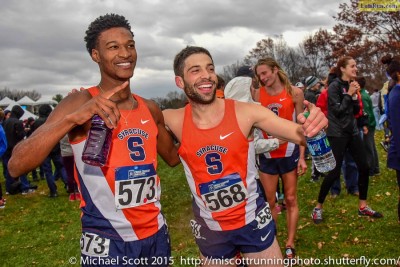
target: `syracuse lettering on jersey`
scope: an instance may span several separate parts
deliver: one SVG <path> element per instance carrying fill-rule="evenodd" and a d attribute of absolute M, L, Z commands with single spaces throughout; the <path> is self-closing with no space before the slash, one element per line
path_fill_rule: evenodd
<path fill-rule="evenodd" d="M 125 137 L 133 135 L 138 135 L 142 136 L 146 139 L 150 138 L 149 137 L 149 134 L 145 131 L 141 129 L 135 128 L 128 128 L 130 129 L 125 129 L 123 130 L 117 135 L 120 140 L 123 140 Z"/>
<path fill-rule="evenodd" d="M 228 150 L 228 148 L 222 146 L 216 145 L 207 145 L 207 146 L 200 148 L 196 153 L 197 156 L 200 157 L 204 154 L 208 152 L 213 152 L 211 151 L 219 152 L 225 154 L 227 154 Z"/>

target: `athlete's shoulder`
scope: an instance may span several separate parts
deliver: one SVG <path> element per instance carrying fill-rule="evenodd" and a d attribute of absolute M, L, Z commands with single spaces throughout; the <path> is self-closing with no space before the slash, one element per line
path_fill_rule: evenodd
<path fill-rule="evenodd" d="M 71 93 L 60 101 L 50 115 L 49 118 L 50 119 L 54 117 L 60 116 L 64 116 L 72 112 L 76 111 L 76 107 L 82 106 L 84 104 L 89 101 L 92 97 L 88 90 L 83 90 L 83 91 Z"/>
<path fill-rule="evenodd" d="M 293 100 L 294 102 L 299 101 L 301 101 L 301 103 L 304 99 L 304 92 L 299 88 L 292 85 L 291 84 L 293 95 Z"/>
<path fill-rule="evenodd" d="M 136 96 L 143 100 L 143 103 L 147 106 L 150 111 L 161 111 L 161 110 L 158 104 L 153 100 L 148 99 L 138 96 Z"/>
<path fill-rule="evenodd" d="M 162 111 L 163 114 L 166 121 L 183 120 L 183 118 L 185 111 L 185 107 L 181 107 L 183 108 L 173 109 L 166 109 Z"/>

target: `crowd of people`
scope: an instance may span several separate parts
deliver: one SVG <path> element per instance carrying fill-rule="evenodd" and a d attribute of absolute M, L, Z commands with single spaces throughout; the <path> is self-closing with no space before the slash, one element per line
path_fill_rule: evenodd
<path fill-rule="evenodd" d="M 157 169 L 157 154 L 171 167 L 182 163 L 192 196 L 193 219 L 190 223 L 204 265 L 215 265 L 209 259 L 230 259 L 240 256 L 252 260 L 265 258 L 278 259 L 296 257 L 295 241 L 299 212 L 297 197 L 297 180 L 307 172 L 306 137 L 312 137 L 325 129 L 337 166 L 326 174 L 318 172 L 312 162 L 311 182 L 318 182 L 322 179 L 316 207 L 312 210 L 311 217 L 315 224 L 323 223 L 322 206 L 330 190 L 339 190 L 341 171 L 345 177 L 348 192 L 359 197 L 358 215 L 382 218 L 382 213 L 374 210 L 367 204 L 369 177 L 380 174 L 378 156 L 374 140 L 375 130 L 381 130 L 379 103 L 381 98 L 367 93 L 365 78 L 357 76 L 357 62 L 348 56 L 340 58 L 325 80 L 311 75 L 293 85 L 275 58 L 262 58 L 253 66 L 242 66 L 236 77 L 227 83 L 216 73 L 212 56 L 206 48 L 192 46 L 185 47 L 175 56 L 173 64 L 176 86 L 184 91 L 189 102 L 184 108 L 161 110 L 155 103 L 132 93 L 129 82 L 133 75 L 137 59 L 134 36 L 129 23 L 122 15 L 108 14 L 97 18 L 88 27 L 85 38 L 87 50 L 92 60 L 98 65 L 101 77 L 97 85 L 69 95 L 54 108 L 46 105 L 39 108 L 39 119 L 22 122 L 23 109 L 18 106 L 13 107 L 8 118 L 2 122 L 4 133 L 0 130 L 0 141 L 4 139 L 7 147 L 2 157 L 7 192 L 34 193 L 35 189 L 26 176 L 32 171 L 33 180 L 39 179 L 35 169 L 39 167 L 48 185 L 50 199 L 59 196 L 55 178 L 60 177 L 72 200 L 82 200 L 82 235 L 80 243 L 83 261 L 101 257 L 159 258 L 158 266 L 169 266 L 171 257 L 171 248 L 167 226 L 160 202 L 161 187 Z M 399 117 L 400 87 L 400 57 L 385 57 L 381 62 L 387 65 L 387 73 L 391 80 L 387 101 L 383 104 L 388 131 L 388 167 L 395 169 L 400 187 Z M 82 161 L 82 155 L 94 113 L 98 115 L 113 132 L 108 160 L 104 166 L 92 166 Z M 277 204 L 281 198 L 286 210 L 287 236 L 283 255 L 276 237 L 277 232 L 276 223 L 281 207 Z M 6 206 L 0 187 L 0 205 Z M 304 111 L 309 111 L 309 117 L 304 117 Z M 400 223 L 400 197 L 398 208 Z M 0 111 L 0 118 L 6 114 Z"/>
<path fill-rule="evenodd" d="M 32 116 L 24 120 L 20 119 L 25 111 L 21 106 L 17 105 L 6 111 L 0 110 L 1 131 L 0 134 L 1 143 L 0 154 L 2 156 L 3 170 L 3 175 L 5 179 L 5 195 L 11 195 L 20 194 L 25 195 L 35 193 L 38 187 L 36 183 L 42 180 L 46 180 L 49 191 L 48 197 L 53 198 L 58 196 L 56 181 L 61 180 L 64 187 L 68 193 L 71 193 L 70 200 L 80 199 L 80 196 L 71 195 L 77 192 L 76 186 L 73 186 L 74 182 L 73 165 L 67 165 L 62 162 L 62 151 L 68 149 L 70 146 L 69 142 L 65 143 L 64 147 L 60 146 L 64 143 L 61 142 L 55 145 L 52 150 L 39 166 L 39 172 L 36 167 L 30 172 L 24 173 L 17 177 L 11 176 L 8 169 L 8 163 L 11 157 L 13 149 L 18 143 L 27 138 L 38 128 L 44 123 L 53 109 L 51 106 L 46 104 L 39 107 L 38 112 L 39 117 L 35 120 Z M 0 207 L 4 209 L 6 202 L 2 190 L 0 190 Z"/>

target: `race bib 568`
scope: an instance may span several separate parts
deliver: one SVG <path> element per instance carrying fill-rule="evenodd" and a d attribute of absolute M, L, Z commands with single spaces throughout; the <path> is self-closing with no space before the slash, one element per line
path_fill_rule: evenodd
<path fill-rule="evenodd" d="M 238 173 L 235 173 L 224 177 L 210 182 L 200 184 L 199 188 L 201 196 L 207 208 L 208 209 L 213 212 L 217 212 L 225 210 L 236 206 L 240 204 L 245 201 L 248 197 L 248 193 L 246 188 L 243 183 L 243 182 Z"/>

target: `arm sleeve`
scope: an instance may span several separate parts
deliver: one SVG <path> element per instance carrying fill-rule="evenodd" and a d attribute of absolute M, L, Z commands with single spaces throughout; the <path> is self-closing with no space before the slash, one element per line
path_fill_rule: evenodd
<path fill-rule="evenodd" d="M 279 146 L 279 140 L 275 138 L 271 139 L 264 139 L 260 130 L 259 129 L 255 129 L 254 132 L 254 140 L 255 150 L 256 154 L 260 154 L 264 153 L 277 149 Z"/>

